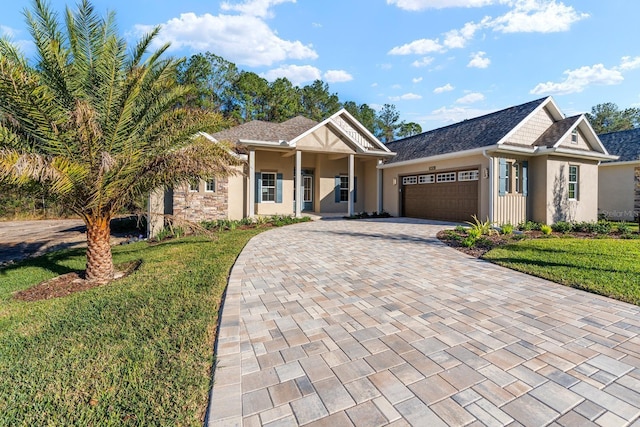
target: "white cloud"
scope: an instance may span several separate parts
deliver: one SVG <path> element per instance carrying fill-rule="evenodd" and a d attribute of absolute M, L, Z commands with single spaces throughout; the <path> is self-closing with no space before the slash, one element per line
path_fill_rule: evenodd
<path fill-rule="evenodd" d="M 411 93 L 407 93 L 399 96 L 388 97 L 391 101 L 410 100 L 417 100 L 422 99 L 422 96 L 418 94 Z"/>
<path fill-rule="evenodd" d="M 426 56 L 419 60 L 415 60 L 411 65 L 418 68 L 425 67 L 429 65 L 433 62 L 434 58 Z"/>
<path fill-rule="evenodd" d="M 483 94 L 476 92 L 472 92 L 460 98 L 455 101 L 457 104 L 470 104 L 475 103 L 481 101 L 485 99 L 485 97 Z"/>
<path fill-rule="evenodd" d="M 16 30 L 10 27 L 2 25 L 0 25 L 0 36 L 5 36 L 11 39 L 15 37 L 16 35 Z"/>
<path fill-rule="evenodd" d="M 232 4 L 225 1 L 220 6 L 223 11 L 234 11 L 239 12 L 244 15 L 266 18 L 272 17 L 273 15 L 270 9 L 276 5 L 287 2 L 296 3 L 296 0 L 246 0 L 242 3 L 238 4 Z"/>
<path fill-rule="evenodd" d="M 420 83 L 423 79 L 423 77 L 416 77 L 418 78 L 413 78 L 412 81 L 414 84 Z"/>
<path fill-rule="evenodd" d="M 444 34 L 444 44 L 447 48 L 451 49 L 456 48 L 462 48 L 466 46 L 468 41 L 472 39 L 477 31 L 482 27 L 482 24 L 476 24 L 473 22 L 467 22 L 461 30 L 455 29 L 450 31 Z"/>
<path fill-rule="evenodd" d="M 428 115 L 419 118 L 419 122 L 433 121 L 441 123 L 456 123 L 464 120 L 481 116 L 493 112 L 493 110 L 476 109 L 465 107 L 444 107 L 434 110 Z"/>
<path fill-rule="evenodd" d="M 347 72 L 343 70 L 327 70 L 323 76 L 325 81 L 329 83 L 347 82 L 353 80 L 353 76 Z"/>
<path fill-rule="evenodd" d="M 566 76 L 565 81 L 540 83 L 533 88 L 530 92 L 531 94 L 562 95 L 581 92 L 590 85 L 613 85 L 621 83 L 624 79 L 621 71 L 614 69 L 606 69 L 603 64 L 596 64 L 592 66 L 584 66 L 574 70 L 567 70 L 563 72 Z"/>
<path fill-rule="evenodd" d="M 170 41 L 174 50 L 187 47 L 195 51 L 209 51 L 214 52 L 230 61 L 241 65 L 256 66 L 269 66 L 274 63 L 289 59 L 316 59 L 318 56 L 311 46 L 298 41 L 283 40 L 260 18 L 248 15 L 239 16 L 233 15 L 222 15 L 214 16 L 210 14 L 198 15 L 191 13 L 184 13 L 178 18 L 174 18 L 166 22 L 155 42 L 160 45 Z M 147 33 L 152 27 L 144 25 L 136 25 L 135 30 L 139 33 Z"/>
<path fill-rule="evenodd" d="M 270 70 L 260 75 L 269 81 L 272 81 L 281 77 L 286 77 L 293 85 L 298 86 L 303 83 L 321 79 L 321 73 L 318 68 L 308 65 L 301 66 L 295 65 L 283 65 L 283 66 Z"/>
<path fill-rule="evenodd" d="M 621 58 L 621 62 L 620 66 L 616 67 L 621 71 L 626 71 L 635 69 L 640 67 L 640 56 L 633 58 L 629 56 L 626 56 Z"/>
<path fill-rule="evenodd" d="M 554 0 L 519 0 L 512 3 L 514 7 L 507 13 L 491 21 L 490 25 L 494 30 L 506 33 L 527 32 L 549 33 L 554 32 L 568 31 L 572 24 L 590 16 L 585 13 L 579 13 L 571 6 L 567 6 L 561 2 Z"/>
<path fill-rule="evenodd" d="M 320 23 L 313 22 L 312 25 L 312 27 L 317 28 L 321 28 L 324 26 Z"/>
<path fill-rule="evenodd" d="M 376 87 L 379 85 L 377 84 L 379 83 L 375 82 L 371 84 L 371 87 Z"/>
<path fill-rule="evenodd" d="M 488 67 L 491 63 L 490 59 L 485 57 L 486 52 L 480 51 L 471 54 L 471 59 L 467 66 L 467 67 L 478 68 L 484 69 Z"/>
<path fill-rule="evenodd" d="M 418 11 L 431 8 L 438 9 L 456 7 L 480 7 L 498 3 L 494 0 L 387 0 L 387 4 L 392 5 L 396 4 L 398 8 L 410 11 Z"/>
<path fill-rule="evenodd" d="M 401 46 L 397 46 L 391 49 L 387 54 L 394 55 L 408 55 L 412 54 L 421 55 L 434 52 L 439 52 L 443 51 L 443 46 L 439 43 L 438 39 L 434 40 L 430 39 L 419 39 L 403 45 Z"/>
<path fill-rule="evenodd" d="M 454 87 L 449 83 L 448 83 L 443 86 L 435 88 L 433 91 L 433 93 L 438 94 L 445 93 L 443 92 L 448 92 L 454 90 Z"/>
<path fill-rule="evenodd" d="M 393 89 L 400 89 L 403 87 L 399 84 L 394 84 L 390 87 Z"/>

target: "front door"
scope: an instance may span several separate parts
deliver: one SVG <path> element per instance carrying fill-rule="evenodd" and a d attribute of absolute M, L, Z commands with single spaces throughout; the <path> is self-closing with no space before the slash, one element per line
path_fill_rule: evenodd
<path fill-rule="evenodd" d="M 302 211 L 313 211 L 313 175 L 304 174 L 302 177 L 302 193 L 303 197 L 302 202 Z"/>

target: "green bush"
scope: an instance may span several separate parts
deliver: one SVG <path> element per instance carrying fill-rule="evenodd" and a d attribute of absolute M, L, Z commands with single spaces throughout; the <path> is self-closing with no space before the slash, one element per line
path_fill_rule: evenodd
<path fill-rule="evenodd" d="M 598 234 L 607 234 L 611 232 L 612 227 L 610 222 L 606 221 L 599 221 L 595 223 L 594 222 L 593 231 L 594 232 Z"/>
<path fill-rule="evenodd" d="M 460 242 L 462 246 L 467 247 L 473 247 L 475 244 L 476 243 L 476 239 L 470 236 L 469 236 L 465 238 Z"/>
<path fill-rule="evenodd" d="M 540 226 L 540 231 L 545 235 L 550 235 L 553 229 L 551 226 L 544 224 Z"/>
<path fill-rule="evenodd" d="M 551 226 L 551 230 L 562 233 L 567 233 L 573 230 L 573 224 L 569 222 L 563 221 L 558 221 Z M 541 226 L 541 231 L 543 231 L 542 228 L 544 226 Z M 549 234 L 550 233 L 546 233 L 542 232 L 545 234 Z"/>
<path fill-rule="evenodd" d="M 522 222 L 518 225 L 518 229 L 521 231 L 539 231 L 541 226 L 541 224 L 533 221 L 525 221 L 527 222 Z"/>
<path fill-rule="evenodd" d="M 624 221 L 622 222 L 617 224 L 617 231 L 622 234 L 626 234 L 631 232 L 631 226 L 625 222 Z"/>
<path fill-rule="evenodd" d="M 468 236 L 474 239 L 474 240 L 477 239 L 481 236 L 482 236 L 482 230 L 481 230 L 477 228 L 471 228 L 466 231 Z"/>
<path fill-rule="evenodd" d="M 512 234 L 514 230 L 514 226 L 510 223 L 506 223 L 506 224 L 501 225 L 501 230 L 503 235 L 510 235 Z"/>
<path fill-rule="evenodd" d="M 488 218 L 483 222 L 478 219 L 477 216 L 473 215 L 474 222 L 465 222 L 470 225 L 471 229 L 467 233 L 471 230 L 476 230 L 482 235 L 491 235 L 497 232 L 491 228 L 491 223 Z"/>
<path fill-rule="evenodd" d="M 455 231 L 461 233 L 466 233 L 467 229 L 463 226 L 459 225 L 455 227 Z"/>

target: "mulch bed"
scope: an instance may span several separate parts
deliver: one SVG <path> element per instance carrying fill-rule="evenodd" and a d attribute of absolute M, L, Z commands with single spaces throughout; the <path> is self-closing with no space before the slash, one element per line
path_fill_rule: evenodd
<path fill-rule="evenodd" d="M 104 285 L 103 283 L 86 280 L 83 272 L 71 272 L 53 278 L 21 291 L 14 294 L 14 298 L 23 301 L 30 302 L 63 297 L 70 295 L 77 292 L 83 291 Z M 118 280 L 131 274 L 138 269 L 143 260 L 137 260 L 117 265 L 114 280 Z"/>

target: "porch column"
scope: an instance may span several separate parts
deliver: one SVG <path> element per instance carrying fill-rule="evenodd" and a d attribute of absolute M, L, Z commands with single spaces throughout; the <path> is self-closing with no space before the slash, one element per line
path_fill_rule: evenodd
<path fill-rule="evenodd" d="M 301 217 L 303 193 L 302 192 L 303 185 L 302 184 L 301 161 L 301 151 L 296 151 L 295 166 L 295 174 L 296 172 L 295 181 L 296 185 L 295 192 L 295 215 L 297 218 Z"/>
<path fill-rule="evenodd" d="M 377 173 L 377 212 L 379 213 L 383 211 L 383 170 L 379 168 L 378 167 L 376 171 Z M 382 160 L 378 160 L 378 166 L 382 166 Z"/>
<path fill-rule="evenodd" d="M 249 179 L 247 195 L 248 195 L 246 202 L 247 202 L 247 216 L 252 219 L 255 215 L 256 184 L 255 179 L 255 150 L 251 149 L 249 151 Z"/>
<path fill-rule="evenodd" d="M 349 216 L 355 215 L 354 200 L 355 185 L 354 180 L 354 155 L 350 153 L 348 163 L 348 212 Z"/>

